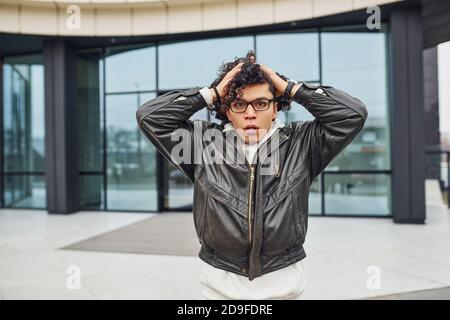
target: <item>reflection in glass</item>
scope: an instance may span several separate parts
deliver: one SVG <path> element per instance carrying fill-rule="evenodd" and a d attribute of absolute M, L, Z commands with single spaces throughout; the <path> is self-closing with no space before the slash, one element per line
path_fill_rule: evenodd
<path fill-rule="evenodd" d="M 3 81 L 4 85 L 3 90 L 3 118 L 4 168 L 5 172 L 35 172 L 44 170 L 45 143 L 44 116 L 44 71 L 40 55 L 34 55 L 32 56 L 26 56 L 6 58 L 3 69 Z"/>
<path fill-rule="evenodd" d="M 102 86 L 102 67 L 103 61 L 101 58 L 101 50 L 95 50 L 83 51 L 78 54 L 78 67 L 77 71 L 78 91 L 77 101 L 78 105 L 79 125 L 79 136 L 80 152 L 79 167 L 81 171 L 102 171 L 103 165 L 102 159 L 103 141 L 103 117 L 102 99 L 103 95 Z"/>
<path fill-rule="evenodd" d="M 273 70 L 291 79 L 298 81 L 317 81 L 320 79 L 319 64 L 319 37 L 317 32 L 305 32 L 297 33 L 281 33 L 266 35 L 260 35 L 256 37 L 256 46 L 258 62 L 269 67 Z"/>
<path fill-rule="evenodd" d="M 104 200 L 103 179 L 103 175 L 80 175 L 80 207 L 84 209 L 90 209 L 101 210 L 105 209 L 104 206 Z"/>
<path fill-rule="evenodd" d="M 45 146 L 44 88 L 44 69 L 41 55 L 21 55 L 23 56 L 8 57 L 4 59 L 3 70 L 3 118 L 3 132 L 1 133 L 3 141 L 3 168 L 6 174 L 2 177 L 4 186 L 3 195 L 5 201 L 3 205 L 7 207 L 34 208 L 46 208 L 46 192 L 44 176 Z"/>
<path fill-rule="evenodd" d="M 201 87 L 209 85 L 217 76 L 218 68 L 223 62 L 234 61 L 235 57 L 245 56 L 248 50 L 253 50 L 253 37 L 247 36 L 245 37 L 233 37 L 183 42 L 162 45 L 158 47 L 159 73 L 159 89 L 166 90 L 195 87 L 197 86 Z"/>
<path fill-rule="evenodd" d="M 134 48 L 128 47 L 114 47 L 108 49 L 106 55 L 106 91 L 107 93 L 116 92 L 141 91 L 156 90 L 156 70 L 155 66 L 156 56 L 156 51 L 155 47 Z"/>
<path fill-rule="evenodd" d="M 4 195 L 5 199 L 5 207 L 32 208 L 46 208 L 46 189 L 44 176 L 39 175 L 4 175 L 5 187 Z"/>
<path fill-rule="evenodd" d="M 217 75 L 218 68 L 222 63 L 244 55 L 250 49 L 254 49 L 253 36 L 243 36 L 160 44 L 156 60 L 156 47 L 119 47 L 107 48 L 105 61 L 106 109 L 106 150 L 107 166 L 103 169 L 103 79 L 101 50 L 82 51 L 79 62 L 79 108 L 82 119 L 80 130 L 80 171 L 91 171 L 90 175 L 81 175 L 81 202 L 85 207 L 118 210 L 157 210 L 156 160 L 157 152 L 136 126 L 135 109 L 156 95 L 145 94 L 141 91 L 159 92 L 209 85 Z M 390 170 L 389 151 L 390 145 L 387 94 L 385 46 L 386 33 L 346 32 L 324 32 L 321 37 L 315 32 L 282 33 L 256 36 L 258 61 L 294 80 L 317 84 L 330 85 L 343 90 L 362 100 L 368 106 L 369 116 L 365 128 L 347 148 L 328 166 L 327 171 L 338 170 Z M 309 201 L 309 214 L 322 214 L 322 191 L 326 193 L 326 212 L 363 214 L 369 212 L 382 215 L 390 213 L 390 175 L 378 174 L 354 175 L 333 175 L 326 173 L 326 190 L 321 190 L 320 175 L 311 185 Z M 192 207 L 193 188 L 188 179 L 164 159 L 162 189 L 165 209 L 188 209 Z M 278 114 L 278 118 L 286 124 L 295 121 L 311 121 L 315 118 L 302 106 L 294 102 L 289 110 Z M 213 115 L 209 117 L 205 107 L 190 118 L 218 122 Z M 104 171 L 107 179 L 106 202 L 103 193 L 103 177 L 92 173 Z M 319 38 L 323 39 L 320 58 Z M 371 205 L 360 205 L 367 200 Z M 157 75 L 159 88 L 155 88 Z M 158 76 L 155 70 L 158 59 Z M 21 90 L 18 83 L 16 92 Z"/>
<path fill-rule="evenodd" d="M 168 168 L 168 201 L 166 204 L 166 209 L 177 210 L 192 210 L 193 202 L 193 186 L 189 179 L 180 171 L 174 167 L 171 163 L 167 162 Z"/>
<path fill-rule="evenodd" d="M 138 128 L 135 115 L 138 107 L 148 100 L 155 98 L 153 94 L 137 94 L 119 94 L 106 96 L 107 155 L 107 208 L 114 210 L 157 210 L 156 167 L 156 148 L 148 142 L 143 134 Z"/>
<path fill-rule="evenodd" d="M 325 214 L 350 214 L 385 215 L 391 215 L 391 194 L 390 175 L 386 174 L 347 174 L 325 173 Z"/>
<path fill-rule="evenodd" d="M 382 32 L 378 33 L 358 32 L 323 32 L 322 37 L 322 84 L 332 86 L 345 91 L 365 103 L 368 109 L 369 115 L 363 130 L 343 152 L 329 165 L 329 169 L 338 170 L 348 169 L 357 170 L 390 170 L 390 150 L 388 104 L 386 52 L 386 34 Z"/>

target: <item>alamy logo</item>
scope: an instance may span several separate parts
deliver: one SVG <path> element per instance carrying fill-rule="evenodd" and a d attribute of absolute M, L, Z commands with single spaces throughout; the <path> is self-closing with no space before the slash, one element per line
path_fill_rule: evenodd
<path fill-rule="evenodd" d="M 381 11 L 379 6 L 372 6 L 367 8 L 366 13 L 371 15 L 367 18 L 366 25 L 369 30 L 373 30 L 375 29 L 380 30 L 381 28 Z"/>
<path fill-rule="evenodd" d="M 81 27 L 81 11 L 79 6 L 75 5 L 71 5 L 67 7 L 66 12 L 69 15 L 66 20 L 66 25 L 69 30 L 78 29 L 82 28 Z"/>
<path fill-rule="evenodd" d="M 71 265 L 67 268 L 66 273 L 69 275 L 66 283 L 67 289 L 72 290 L 79 290 L 81 287 L 81 268 L 77 265 Z"/>
<path fill-rule="evenodd" d="M 233 165 L 246 163 L 246 154 L 250 153 L 251 146 L 242 139 L 245 134 L 244 129 L 237 129 L 233 131 L 229 131 L 224 134 L 219 130 L 214 128 L 203 131 L 200 122 L 194 120 L 194 128 L 193 133 L 181 127 L 171 133 L 171 141 L 175 142 L 171 152 L 171 159 L 174 164 L 200 164 L 204 165 L 219 164 L 229 164 Z M 280 161 L 279 149 L 277 147 L 280 143 L 279 133 L 276 132 L 271 135 L 270 140 L 266 143 L 262 143 L 257 149 L 256 153 L 258 158 L 261 163 L 260 171 L 260 175 L 273 175 L 277 173 Z M 268 133 L 268 129 L 258 129 L 258 135 L 262 137 Z M 236 152 L 239 148 L 243 152 Z M 256 155 L 252 157 L 255 159 Z"/>
<path fill-rule="evenodd" d="M 381 269 L 379 266 L 375 265 L 371 265 L 369 266 L 368 266 L 366 271 L 369 275 L 368 280 L 367 278 L 366 284 L 367 288 L 371 290 L 381 289 Z"/>

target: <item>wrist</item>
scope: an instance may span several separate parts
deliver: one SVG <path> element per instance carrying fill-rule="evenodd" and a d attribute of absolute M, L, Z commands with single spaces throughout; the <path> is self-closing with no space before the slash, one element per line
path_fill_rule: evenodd
<path fill-rule="evenodd" d="M 290 93 L 290 96 L 292 99 L 300 88 L 302 84 L 296 83 L 293 87 Z"/>
<path fill-rule="evenodd" d="M 213 88 L 209 88 L 212 98 L 213 103 L 215 103 L 217 101 L 217 97 L 214 89 Z"/>
<path fill-rule="evenodd" d="M 284 81 L 285 83 L 283 98 L 286 100 L 292 100 L 293 96 L 294 89 L 297 84 L 298 83 L 292 80 L 287 80 L 289 81 Z"/>

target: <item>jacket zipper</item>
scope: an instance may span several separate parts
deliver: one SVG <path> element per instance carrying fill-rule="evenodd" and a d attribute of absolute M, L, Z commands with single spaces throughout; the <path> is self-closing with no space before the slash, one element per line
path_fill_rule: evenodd
<path fill-rule="evenodd" d="M 254 165 L 251 165 L 250 170 L 250 180 L 249 193 L 248 216 L 249 236 L 250 252 L 252 248 L 252 231 L 253 211 L 252 205 L 253 199 L 253 189 L 255 177 L 255 169 Z"/>
<path fill-rule="evenodd" d="M 275 176 L 278 178 L 280 175 L 279 167 L 279 163 L 277 161 L 276 166 L 276 172 Z"/>

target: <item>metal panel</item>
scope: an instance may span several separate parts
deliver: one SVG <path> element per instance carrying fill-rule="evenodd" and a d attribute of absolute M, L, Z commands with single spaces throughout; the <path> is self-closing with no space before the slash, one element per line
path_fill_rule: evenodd
<path fill-rule="evenodd" d="M 44 45 L 45 89 L 45 125 L 46 133 L 45 137 L 46 157 L 47 209 L 49 213 L 70 213 L 78 210 L 79 198 L 78 161 L 78 128 L 76 104 L 76 57 L 75 50 L 63 40 L 49 40 Z"/>
<path fill-rule="evenodd" d="M 425 190 L 424 186 L 425 176 L 425 131 L 423 121 L 424 117 L 423 98 L 422 42 L 422 31 L 420 7 L 416 8 L 403 8 L 392 11 L 391 18 L 390 51 L 392 102 L 391 118 L 392 128 L 392 155 L 393 173 L 392 177 L 393 197 L 393 214 L 395 222 L 408 223 L 423 223 L 425 219 Z"/>

